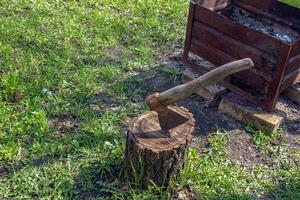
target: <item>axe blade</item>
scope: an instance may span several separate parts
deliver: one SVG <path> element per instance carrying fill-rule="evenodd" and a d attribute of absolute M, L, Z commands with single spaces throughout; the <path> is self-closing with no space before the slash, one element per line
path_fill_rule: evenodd
<path fill-rule="evenodd" d="M 174 110 L 169 108 L 170 107 L 164 107 L 166 108 L 157 110 L 159 122 L 162 130 L 164 133 L 168 133 L 169 131 L 170 130 L 177 127 L 186 122 L 190 119 L 184 116 L 180 113 Z"/>

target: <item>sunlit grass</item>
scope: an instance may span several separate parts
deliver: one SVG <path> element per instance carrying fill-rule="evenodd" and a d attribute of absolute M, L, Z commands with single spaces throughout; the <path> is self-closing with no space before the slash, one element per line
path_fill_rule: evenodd
<path fill-rule="evenodd" d="M 83 199 L 87 198 L 138 199 L 157 199 L 159 195 L 164 199 L 171 198 L 173 187 L 166 190 L 154 187 L 142 191 L 131 187 L 122 174 L 124 144 L 124 122 L 128 116 L 133 116 L 146 109 L 143 103 L 137 104 L 130 100 L 136 93 L 118 81 L 129 77 L 136 72 L 136 68 L 157 62 L 156 54 L 166 50 L 170 51 L 183 46 L 188 4 L 186 0 L 137 0 L 37 1 L 1 0 L 0 5 L 0 199 Z M 296 197 L 299 192 L 298 184 L 297 167 L 289 163 L 273 171 L 257 169 L 252 172 L 246 172 L 229 159 L 224 150 L 226 143 L 226 135 L 217 134 L 210 137 L 210 146 L 203 155 L 198 155 L 195 150 L 190 150 L 188 163 L 174 188 L 179 188 L 193 187 L 199 197 L 237 199 L 247 199 L 264 192 L 275 191 L 273 193 L 284 198 L 285 192 Z M 273 145 L 260 131 L 255 137 L 257 144 Z M 279 179 L 265 180 L 263 175 L 274 173 L 278 175 Z M 179 73 L 163 68 L 160 72 L 175 76 Z M 280 178 L 293 185 L 278 184 Z"/>
<path fill-rule="evenodd" d="M 300 1 L 298 0 L 283 0 L 283 2 L 288 3 L 294 6 L 300 7 Z"/>

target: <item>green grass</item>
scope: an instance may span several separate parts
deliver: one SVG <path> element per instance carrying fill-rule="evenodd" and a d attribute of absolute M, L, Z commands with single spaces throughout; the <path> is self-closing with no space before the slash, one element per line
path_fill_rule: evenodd
<path fill-rule="evenodd" d="M 285 2 L 294 6 L 300 7 L 300 1 L 298 0 L 286 0 L 282 1 Z"/>
<path fill-rule="evenodd" d="M 144 103 L 136 104 L 131 101 L 136 92 L 128 89 L 118 80 L 129 79 L 138 67 L 157 62 L 156 54 L 166 50 L 170 51 L 183 44 L 188 3 L 184 0 L 131 0 L 127 1 L 119 0 L 53 1 L 3 0 L 0 3 L 0 156 L 0 169 L 5 168 L 5 175 L 0 175 L 0 199 L 81 199 L 85 198 L 138 199 L 157 199 L 160 195 L 163 200 L 171 197 L 172 188 L 163 189 L 154 187 L 141 191 L 132 187 L 123 177 L 122 169 L 124 145 L 123 126 L 127 116 L 133 116 L 145 109 Z M 201 198 L 222 199 L 248 199 L 263 193 L 269 193 L 275 197 L 283 198 L 299 197 L 299 167 L 293 163 L 279 163 L 275 170 L 266 169 L 260 166 L 251 172 L 241 169 L 230 159 L 224 150 L 227 141 L 226 134 L 217 134 L 210 137 L 210 146 L 203 155 L 198 155 L 195 150 L 190 150 L 188 163 L 178 182 L 174 187 L 183 189 L 189 187 Z M 258 134 L 257 141 L 262 140 L 264 145 L 273 146 Z M 284 159 L 287 155 L 274 153 L 275 158 L 279 156 Z M 109 95 L 107 99 L 103 99 L 103 94 Z M 171 73 L 162 69 L 162 73 Z"/>

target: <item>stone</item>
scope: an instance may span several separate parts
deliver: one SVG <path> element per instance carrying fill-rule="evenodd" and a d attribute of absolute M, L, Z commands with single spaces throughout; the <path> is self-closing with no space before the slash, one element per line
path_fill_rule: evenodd
<path fill-rule="evenodd" d="M 300 105 L 300 83 L 296 84 L 295 85 L 290 87 L 286 90 L 283 93 L 284 96 L 294 102 Z"/>
<path fill-rule="evenodd" d="M 214 99 L 227 91 L 225 87 L 221 86 L 219 83 L 215 83 L 213 84 L 203 88 L 199 88 L 199 90 L 195 93 L 197 94 L 205 99 L 205 100 L 210 101 L 214 100 Z M 183 72 L 182 77 L 182 82 L 185 83 L 189 82 L 201 76 L 201 74 L 189 68 L 188 68 Z"/>
<path fill-rule="evenodd" d="M 239 96 L 233 93 L 228 93 L 230 94 L 223 95 L 221 101 L 219 105 L 219 111 L 227 114 L 237 120 L 245 124 L 252 123 L 256 129 L 265 130 L 269 132 L 273 132 L 277 130 L 281 125 L 286 116 L 282 111 L 276 110 L 273 112 L 267 112 L 259 108 L 255 105 L 251 103 Z"/>

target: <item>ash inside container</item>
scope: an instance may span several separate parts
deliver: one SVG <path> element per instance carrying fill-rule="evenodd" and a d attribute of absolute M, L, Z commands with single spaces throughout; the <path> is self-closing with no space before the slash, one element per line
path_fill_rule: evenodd
<path fill-rule="evenodd" d="M 236 6 L 233 6 L 229 17 L 232 20 L 243 25 L 272 36 L 285 42 L 290 44 L 294 42 L 298 37 L 299 39 L 299 33 L 289 27 L 281 25 L 277 23 L 271 23 L 259 17 L 254 14 L 240 8 Z"/>

